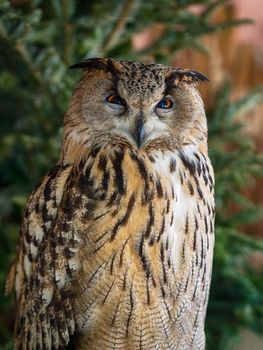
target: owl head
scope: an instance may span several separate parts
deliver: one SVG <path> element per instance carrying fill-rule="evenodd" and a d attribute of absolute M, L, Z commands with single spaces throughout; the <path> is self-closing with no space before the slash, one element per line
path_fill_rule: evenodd
<path fill-rule="evenodd" d="M 194 145 L 198 147 L 206 147 L 207 127 L 203 103 L 195 86 L 199 83 L 208 80 L 204 75 L 196 71 L 170 67 L 159 64 L 145 64 L 137 62 L 107 58 L 94 58 L 85 60 L 70 67 L 83 69 L 83 74 L 73 94 L 69 109 L 65 116 L 62 155 L 63 159 L 69 162 L 73 162 L 87 149 L 97 146 L 128 147 L 137 152 L 149 152 L 154 149 L 168 150 L 175 150 L 187 145 Z"/>

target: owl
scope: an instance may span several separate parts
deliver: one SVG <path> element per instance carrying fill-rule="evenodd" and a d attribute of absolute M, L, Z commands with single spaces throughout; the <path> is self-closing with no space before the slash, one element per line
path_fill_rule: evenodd
<path fill-rule="evenodd" d="M 22 225 L 16 263 L 9 274 L 8 289 L 14 287 L 17 304 L 14 350 L 49 349 L 107 350 L 112 349 L 158 349 L 205 350 L 204 325 L 211 277 L 214 237 L 214 176 L 207 149 L 207 125 L 203 103 L 195 87 L 208 78 L 196 71 L 151 64 L 105 58 L 85 60 L 71 67 L 83 69 L 83 74 L 73 94 L 68 111 L 65 116 L 62 148 L 59 161 L 35 188 L 28 201 Z"/>

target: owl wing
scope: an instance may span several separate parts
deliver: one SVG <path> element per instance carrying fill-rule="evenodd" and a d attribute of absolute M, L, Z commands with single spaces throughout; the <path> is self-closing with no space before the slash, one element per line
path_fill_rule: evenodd
<path fill-rule="evenodd" d="M 72 166 L 66 166 L 56 165 L 35 189 L 28 201 L 21 230 L 17 261 L 11 271 L 7 285 L 10 287 L 13 283 L 15 288 L 17 303 L 17 313 L 15 331 L 15 344 L 14 349 L 53 349 L 64 348 L 74 337 L 76 326 L 73 304 L 74 292 L 72 285 L 77 268 L 76 255 L 78 244 L 71 218 L 74 204 L 65 199 L 69 183 L 74 173 Z"/>

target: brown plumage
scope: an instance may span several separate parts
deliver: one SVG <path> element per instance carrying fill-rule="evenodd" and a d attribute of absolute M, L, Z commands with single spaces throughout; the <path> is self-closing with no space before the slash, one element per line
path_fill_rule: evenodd
<path fill-rule="evenodd" d="M 28 202 L 22 226 L 17 260 L 10 274 L 8 285 L 14 284 L 17 302 L 17 311 L 15 331 L 15 349 L 181 349 L 205 349 L 204 323 L 210 283 L 214 240 L 214 188 L 213 172 L 207 153 L 207 125 L 202 101 L 194 85 L 207 79 L 196 71 L 172 68 L 157 64 L 145 65 L 141 63 L 108 59 L 90 59 L 72 67 L 84 69 L 83 75 L 73 95 L 69 110 L 65 116 L 63 142 L 60 160 L 35 189 Z"/>

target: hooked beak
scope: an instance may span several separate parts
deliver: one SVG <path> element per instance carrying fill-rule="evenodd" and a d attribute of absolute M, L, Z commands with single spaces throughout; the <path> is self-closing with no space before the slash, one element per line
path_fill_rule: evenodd
<path fill-rule="evenodd" d="M 138 118 L 135 125 L 135 138 L 138 148 L 141 146 L 144 139 L 145 133 L 144 122 L 142 118 Z"/>

